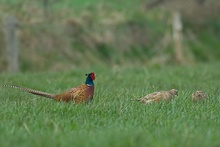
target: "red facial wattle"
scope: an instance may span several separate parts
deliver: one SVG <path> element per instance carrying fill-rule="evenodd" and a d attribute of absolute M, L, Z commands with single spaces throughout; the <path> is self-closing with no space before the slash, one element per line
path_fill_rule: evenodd
<path fill-rule="evenodd" d="M 90 78 L 93 80 L 95 80 L 95 73 L 93 72 L 91 73 L 90 74 Z"/>

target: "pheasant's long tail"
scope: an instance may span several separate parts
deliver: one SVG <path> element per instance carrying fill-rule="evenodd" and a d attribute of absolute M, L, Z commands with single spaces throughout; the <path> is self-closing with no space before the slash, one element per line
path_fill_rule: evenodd
<path fill-rule="evenodd" d="M 141 98 L 137 98 L 135 99 L 130 99 L 133 101 L 139 101 L 145 104 L 149 104 L 153 102 L 155 100 L 151 99 L 147 99 Z"/>
<path fill-rule="evenodd" d="M 24 87 L 13 85 L 3 85 L 4 87 L 8 87 L 18 89 L 26 92 L 31 93 L 35 95 L 37 95 L 48 98 L 54 99 L 55 97 L 55 95 L 53 94 L 51 94 L 39 91 Z"/>
<path fill-rule="evenodd" d="M 151 99 L 144 101 L 145 104 L 150 104 L 155 101 Z"/>

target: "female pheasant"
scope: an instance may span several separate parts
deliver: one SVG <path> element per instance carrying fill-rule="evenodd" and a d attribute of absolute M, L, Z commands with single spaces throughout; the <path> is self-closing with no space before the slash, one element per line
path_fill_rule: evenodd
<path fill-rule="evenodd" d="M 195 91 L 197 92 L 192 93 L 192 100 L 195 102 L 202 100 L 207 99 L 207 94 L 204 92 L 200 90 Z"/>
<path fill-rule="evenodd" d="M 39 91 L 24 87 L 11 85 L 5 85 L 3 86 L 14 88 L 37 95 L 44 97 L 53 99 L 59 101 L 65 101 L 67 102 L 72 101 L 76 103 L 79 103 L 91 101 L 93 98 L 94 90 L 94 86 L 93 79 L 94 81 L 96 76 L 94 72 L 90 72 L 92 73 L 86 74 L 87 77 L 85 83 L 86 84 L 82 84 L 76 87 L 72 88 L 69 90 L 62 92 L 64 93 L 56 94 L 51 94 Z"/>
<path fill-rule="evenodd" d="M 176 94 L 178 97 L 178 90 L 174 89 L 172 89 L 168 91 L 161 91 L 148 94 L 145 96 L 141 98 L 136 99 L 132 99 L 132 100 L 136 100 L 141 102 L 145 104 L 149 104 L 153 102 L 158 102 L 162 100 L 166 102 L 170 102 L 174 97 Z"/>

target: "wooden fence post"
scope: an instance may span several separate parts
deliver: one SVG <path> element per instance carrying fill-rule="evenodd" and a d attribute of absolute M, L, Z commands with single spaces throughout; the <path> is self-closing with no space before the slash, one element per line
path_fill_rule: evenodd
<path fill-rule="evenodd" d="M 182 25 L 181 16 L 180 12 L 176 11 L 174 11 L 173 14 L 173 40 L 174 44 L 175 56 L 177 63 L 183 63 L 184 61 L 183 51 L 182 44 Z"/>
<path fill-rule="evenodd" d="M 50 20 L 50 4 L 49 0 L 43 0 L 43 4 L 42 2 L 43 6 L 43 10 L 44 8 L 43 12 L 44 10 L 44 18 L 48 23 Z"/>
<path fill-rule="evenodd" d="M 15 17 L 13 16 L 5 16 L 4 19 L 4 29 L 6 44 L 6 52 L 7 68 L 8 72 L 17 72 L 19 69 L 19 58 L 18 60 L 19 52 L 18 43 L 16 33 L 17 25 L 17 21 Z"/>

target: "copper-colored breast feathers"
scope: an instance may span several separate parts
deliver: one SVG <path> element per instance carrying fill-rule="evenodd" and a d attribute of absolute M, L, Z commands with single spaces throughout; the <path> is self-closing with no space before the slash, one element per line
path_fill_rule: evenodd
<path fill-rule="evenodd" d="M 55 99 L 59 101 L 66 101 L 66 102 L 70 101 L 74 101 L 76 103 L 84 102 L 88 102 L 88 101 L 92 100 L 94 92 L 94 86 L 89 86 L 85 84 L 83 84 L 81 85 L 76 87 L 62 93 L 55 96 Z"/>

